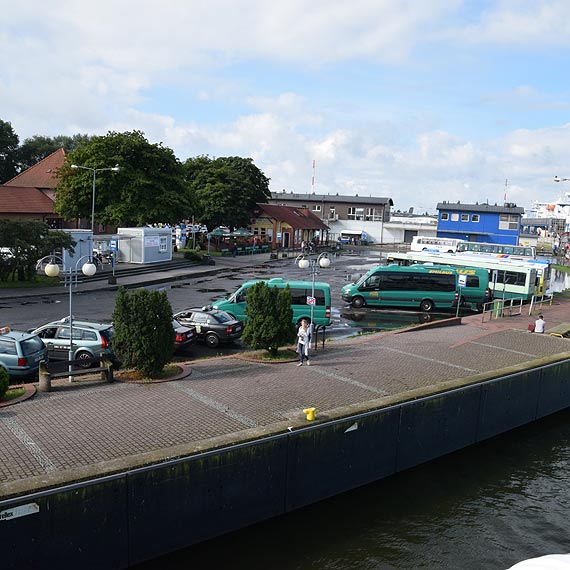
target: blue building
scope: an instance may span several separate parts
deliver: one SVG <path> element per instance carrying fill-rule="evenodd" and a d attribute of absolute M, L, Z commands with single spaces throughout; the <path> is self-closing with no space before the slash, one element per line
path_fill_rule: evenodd
<path fill-rule="evenodd" d="M 468 204 L 444 202 L 437 204 L 438 216 L 437 236 L 458 239 L 475 242 L 518 245 L 521 222 L 521 218 L 524 212 L 524 208 L 518 207 L 513 203 L 506 203 L 502 206 L 486 204 Z"/>

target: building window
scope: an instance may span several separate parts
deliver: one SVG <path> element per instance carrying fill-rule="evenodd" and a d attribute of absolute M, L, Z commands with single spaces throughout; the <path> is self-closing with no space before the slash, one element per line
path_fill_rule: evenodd
<path fill-rule="evenodd" d="M 312 206 L 312 211 L 315 212 L 321 212 L 321 206 L 320 204 L 316 204 Z"/>
<path fill-rule="evenodd" d="M 518 230 L 519 220 L 518 215 L 501 214 L 499 221 L 499 229 L 504 230 Z"/>
<path fill-rule="evenodd" d="M 367 208 L 366 211 L 366 220 L 369 221 L 381 221 L 381 214 L 377 213 L 375 208 Z"/>
<path fill-rule="evenodd" d="M 329 219 L 333 220 L 338 219 L 337 214 L 336 216 L 336 211 L 335 207 L 330 207 L 329 212 Z"/>
<path fill-rule="evenodd" d="M 457 213 L 452 213 L 451 216 L 451 220 L 452 222 L 456 222 L 459 221 L 459 214 Z"/>
<path fill-rule="evenodd" d="M 472 214 L 472 222 L 474 222 L 478 223 L 480 220 L 480 215 L 478 214 Z"/>
<path fill-rule="evenodd" d="M 469 222 L 469 214 L 461 214 L 461 221 L 464 222 Z"/>
<path fill-rule="evenodd" d="M 448 221 L 449 219 L 449 213 L 445 212 L 443 213 L 441 213 L 441 220 L 444 221 Z"/>

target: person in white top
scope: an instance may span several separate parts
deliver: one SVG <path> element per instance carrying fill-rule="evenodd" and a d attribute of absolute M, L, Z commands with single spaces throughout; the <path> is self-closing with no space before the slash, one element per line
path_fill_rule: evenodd
<path fill-rule="evenodd" d="M 544 333 L 545 331 L 545 322 L 542 314 L 540 314 L 535 322 L 535 328 L 534 332 L 537 333 Z"/>

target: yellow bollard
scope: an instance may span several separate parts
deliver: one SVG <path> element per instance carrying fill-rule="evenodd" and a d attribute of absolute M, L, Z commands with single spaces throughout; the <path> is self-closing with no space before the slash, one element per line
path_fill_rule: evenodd
<path fill-rule="evenodd" d="M 316 408 L 312 407 L 304 409 L 303 408 L 303 413 L 307 415 L 306 416 L 307 421 L 311 421 L 315 420 L 315 416 Z"/>

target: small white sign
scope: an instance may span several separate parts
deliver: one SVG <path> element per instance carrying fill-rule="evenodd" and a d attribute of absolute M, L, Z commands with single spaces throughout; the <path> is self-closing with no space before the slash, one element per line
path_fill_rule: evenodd
<path fill-rule="evenodd" d="M 316 305 L 316 299 L 315 297 L 307 296 L 307 299 L 306 304 L 309 305 Z"/>
<path fill-rule="evenodd" d="M 32 503 L 23 505 L 2 511 L 0 511 L 0 521 L 9 520 L 29 515 L 38 513 L 40 509 L 38 503 Z"/>
<path fill-rule="evenodd" d="M 466 287 L 467 280 L 467 276 L 464 274 L 460 274 L 458 277 L 458 286 L 461 287 Z"/>

